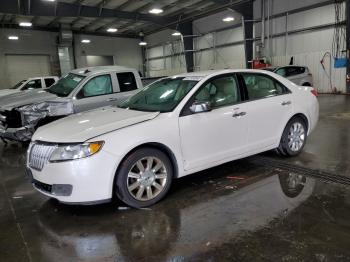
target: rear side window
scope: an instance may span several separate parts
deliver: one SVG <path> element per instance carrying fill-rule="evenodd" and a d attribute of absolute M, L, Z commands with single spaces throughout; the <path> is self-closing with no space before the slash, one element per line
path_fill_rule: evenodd
<path fill-rule="evenodd" d="M 102 75 L 93 78 L 87 82 L 79 93 L 77 98 L 82 98 L 98 96 L 103 95 L 111 94 L 113 89 L 110 75 Z"/>
<path fill-rule="evenodd" d="M 55 80 L 52 78 L 46 78 L 44 79 L 46 87 L 49 87 L 55 83 Z"/>
<path fill-rule="evenodd" d="M 298 68 L 299 74 L 302 74 L 306 72 L 306 68 L 304 67 L 300 67 Z"/>
<path fill-rule="evenodd" d="M 133 73 L 129 72 L 124 72 L 126 73 L 117 73 L 118 83 L 119 81 L 120 92 L 125 92 L 132 91 L 137 89 L 137 85 L 135 77 Z"/>
<path fill-rule="evenodd" d="M 30 80 L 26 85 L 25 83 L 25 87 L 24 85 L 21 90 L 36 89 L 38 89 L 42 87 L 41 83 L 41 79 L 36 79 L 34 80 Z"/>
<path fill-rule="evenodd" d="M 294 76 L 296 75 L 305 73 L 305 68 L 303 67 L 287 67 L 286 70 L 287 71 L 286 74 L 287 78 L 289 76 Z"/>
<path fill-rule="evenodd" d="M 253 100 L 258 99 L 270 97 L 283 94 L 287 92 L 285 87 L 284 87 L 278 82 L 272 78 L 261 74 L 243 74 L 242 77 L 243 75 L 244 82 L 246 86 L 249 98 L 249 100 Z"/>

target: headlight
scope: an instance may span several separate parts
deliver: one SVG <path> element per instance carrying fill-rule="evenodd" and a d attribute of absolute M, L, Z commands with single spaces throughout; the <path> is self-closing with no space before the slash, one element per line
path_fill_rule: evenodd
<path fill-rule="evenodd" d="M 104 143 L 103 141 L 97 141 L 99 142 L 94 142 L 81 144 L 65 145 L 60 145 L 55 149 L 50 158 L 51 163 L 52 162 L 59 161 L 63 161 L 79 159 L 91 156 L 99 152 L 101 149 Z"/>

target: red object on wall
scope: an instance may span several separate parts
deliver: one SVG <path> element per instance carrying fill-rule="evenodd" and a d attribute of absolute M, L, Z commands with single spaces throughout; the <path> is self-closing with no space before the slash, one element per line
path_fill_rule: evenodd
<path fill-rule="evenodd" d="M 252 62 L 252 68 L 255 69 L 260 69 L 264 68 L 272 66 L 271 65 L 266 63 L 264 59 L 254 59 Z"/>

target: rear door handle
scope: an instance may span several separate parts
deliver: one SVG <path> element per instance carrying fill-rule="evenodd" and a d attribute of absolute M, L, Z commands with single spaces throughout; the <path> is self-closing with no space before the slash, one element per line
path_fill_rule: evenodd
<path fill-rule="evenodd" d="M 232 117 L 237 118 L 245 116 L 247 113 L 245 112 L 239 112 L 241 113 L 236 113 L 232 115 Z"/>
<path fill-rule="evenodd" d="M 108 98 L 107 101 L 109 102 L 116 101 L 118 99 L 116 98 Z"/>
<path fill-rule="evenodd" d="M 290 101 L 284 101 L 280 104 L 283 106 L 291 105 L 293 103 Z"/>

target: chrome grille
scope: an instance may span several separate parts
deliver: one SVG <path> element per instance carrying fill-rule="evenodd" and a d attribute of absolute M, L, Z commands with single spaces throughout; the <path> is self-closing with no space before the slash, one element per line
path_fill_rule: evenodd
<path fill-rule="evenodd" d="M 56 148 L 56 146 L 54 145 L 40 144 L 33 143 L 35 144 L 31 144 L 29 152 L 29 157 L 28 162 L 29 160 L 29 166 L 33 168 L 34 169 L 41 171 L 45 165 L 49 160 L 51 156 L 51 155 Z"/>

